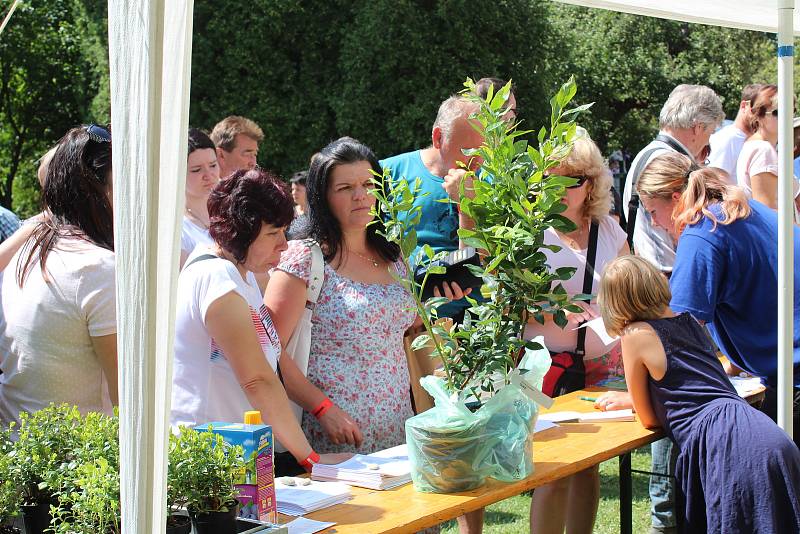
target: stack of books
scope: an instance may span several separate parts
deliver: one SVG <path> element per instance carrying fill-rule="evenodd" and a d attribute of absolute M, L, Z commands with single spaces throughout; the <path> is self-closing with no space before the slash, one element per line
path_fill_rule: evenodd
<path fill-rule="evenodd" d="M 315 464 L 312 470 L 312 479 L 319 481 L 338 481 L 346 484 L 378 490 L 390 489 L 411 482 L 410 466 L 406 444 L 367 455 L 356 455 L 342 463 L 333 465 Z"/>
<path fill-rule="evenodd" d="M 277 505 L 277 511 L 286 515 L 299 516 L 347 501 L 352 497 L 350 488 L 347 484 L 332 482 L 320 482 L 312 481 L 306 478 L 280 477 L 276 480 L 275 486 Z"/>

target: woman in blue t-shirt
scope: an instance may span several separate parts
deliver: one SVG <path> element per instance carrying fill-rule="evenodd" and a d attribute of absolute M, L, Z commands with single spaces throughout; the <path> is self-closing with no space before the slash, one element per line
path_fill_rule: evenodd
<path fill-rule="evenodd" d="M 706 324 L 717 345 L 733 364 L 727 370 L 729 374 L 738 374 L 742 369 L 766 381 L 767 390 L 762 410 L 775 421 L 777 413 L 777 287 L 777 214 L 759 202 L 747 199 L 742 188 L 728 185 L 721 172 L 712 168 L 698 168 L 685 156 L 672 153 L 656 157 L 640 176 L 637 187 L 643 205 L 656 225 L 670 232 L 678 243 L 675 265 L 670 280 L 672 295 L 670 306 L 675 312 L 688 312 L 698 321 Z M 795 268 L 794 277 L 794 426 L 800 430 L 800 298 L 800 272 Z M 618 403 L 618 398 L 607 394 L 597 400 L 601 408 Z M 800 258 L 800 237 L 794 233 L 795 258 Z M 795 443 L 800 442 L 800 432 L 796 432 Z"/>

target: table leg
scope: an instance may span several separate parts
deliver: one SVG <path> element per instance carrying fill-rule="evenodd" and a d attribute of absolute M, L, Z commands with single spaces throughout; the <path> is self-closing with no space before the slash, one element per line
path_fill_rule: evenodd
<path fill-rule="evenodd" d="M 631 465 L 631 453 L 629 452 L 619 456 L 619 495 L 620 517 L 620 534 L 632 534 L 632 488 Z"/>

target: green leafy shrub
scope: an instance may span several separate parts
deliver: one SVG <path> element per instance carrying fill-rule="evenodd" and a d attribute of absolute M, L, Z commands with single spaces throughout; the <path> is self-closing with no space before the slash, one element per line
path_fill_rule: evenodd
<path fill-rule="evenodd" d="M 568 152 L 576 132 L 575 118 L 589 106 L 566 109 L 576 93 L 575 81 L 570 79 L 551 100 L 550 124 L 537 132 L 538 146 L 533 146 L 523 139 L 528 133 L 502 120 L 510 85 L 483 100 L 472 93 L 473 83 L 468 79 L 464 94 L 481 105 L 475 117 L 484 135 L 484 145 L 464 154 L 482 157 L 483 163 L 479 172 L 469 171 L 462 182 L 460 209 L 475 221 L 474 230 L 459 229 L 459 236 L 462 241 L 484 252 L 483 265 L 470 268 L 483 279 L 482 293 L 487 299 L 479 303 L 472 298 L 462 326 L 448 328 L 436 323 L 437 307 L 447 300 L 435 297 L 422 302 L 420 284 L 415 283 L 409 257 L 417 244 L 415 227 L 421 216 L 420 208 L 412 205 L 419 186 L 399 177 L 383 176 L 384 189 L 376 187 L 377 206 L 385 222 L 385 237 L 400 245 L 408 275 L 399 279 L 412 294 L 428 334 L 418 337 L 411 348 L 420 348 L 431 343 L 442 360 L 447 390 L 464 394 L 471 393 L 480 398 L 481 392 L 493 392 L 497 383 L 506 381 L 509 373 L 518 363 L 524 348 L 538 348 L 537 344 L 524 340 L 524 329 L 530 317 L 543 323 L 545 314 L 552 314 L 558 325 L 566 324 L 564 309 L 577 311 L 560 282 L 573 276 L 574 268 L 551 270 L 541 249 L 552 248 L 544 244 L 544 231 L 551 227 L 564 231 L 574 230 L 574 225 L 560 214 L 566 207 L 561 201 L 566 187 L 575 183 L 575 178 L 548 174 Z M 428 247 L 423 247 L 415 264 L 428 264 L 439 257 Z M 474 199 L 465 195 L 463 188 L 469 177 L 473 179 Z M 442 267 L 432 267 L 430 273 L 444 272 Z"/>
<path fill-rule="evenodd" d="M 83 419 L 72 453 L 72 459 L 66 470 L 61 470 L 57 483 L 58 505 L 52 508 L 53 520 L 53 532 L 57 534 L 111 534 L 120 532 L 119 424 L 117 416 L 110 417 L 101 413 L 88 413 Z"/>
<path fill-rule="evenodd" d="M 169 446 L 169 461 L 167 497 L 168 505 L 171 513 L 183 507 L 198 513 L 226 511 L 238 493 L 234 486 L 237 475 L 245 468 L 243 450 L 240 446 L 232 446 L 226 443 L 221 436 L 210 431 L 199 431 L 186 427 L 181 427 L 179 435 L 170 435 Z"/>

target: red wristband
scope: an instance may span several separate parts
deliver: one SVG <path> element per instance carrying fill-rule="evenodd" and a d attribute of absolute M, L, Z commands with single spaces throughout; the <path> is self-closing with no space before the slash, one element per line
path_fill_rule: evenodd
<path fill-rule="evenodd" d="M 307 472 L 311 472 L 314 464 L 319 463 L 320 459 L 320 455 L 312 450 L 308 457 L 306 459 L 299 463 Z"/>
<path fill-rule="evenodd" d="M 332 401 L 326 397 L 312 412 L 312 414 L 315 418 L 320 419 L 333 405 Z"/>

